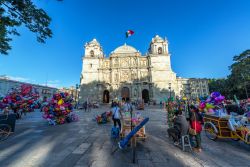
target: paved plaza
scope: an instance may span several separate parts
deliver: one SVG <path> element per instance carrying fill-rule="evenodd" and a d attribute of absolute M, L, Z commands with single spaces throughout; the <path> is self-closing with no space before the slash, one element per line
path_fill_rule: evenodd
<path fill-rule="evenodd" d="M 188 152 L 184 152 L 178 147 L 174 146 L 172 142 L 167 136 L 166 112 L 157 106 L 152 106 L 146 107 L 142 114 L 150 118 L 149 122 L 146 125 L 146 131 L 148 138 L 144 141 L 138 142 L 136 153 L 136 163 L 132 164 L 132 152 L 130 147 L 124 150 L 119 150 L 113 155 L 111 155 L 112 150 L 117 146 L 116 142 L 111 140 L 110 135 L 111 123 L 99 125 L 91 119 L 96 115 L 109 110 L 108 106 L 102 106 L 89 112 L 85 112 L 81 110 L 77 111 L 80 121 L 68 124 L 53 126 L 49 126 L 46 121 L 41 118 L 42 113 L 38 112 L 30 113 L 21 120 L 17 120 L 16 129 L 15 133 L 11 135 L 8 139 L 0 143 L 0 167 L 28 167 L 32 166 L 36 167 L 40 166 L 80 167 L 152 167 L 167 167 L 190 166 L 194 167 L 205 166 L 210 166 L 214 167 L 219 166 L 227 167 L 234 166 L 245 167 L 250 166 L 250 146 L 243 143 L 230 140 L 217 140 L 216 142 L 209 140 L 206 136 L 202 135 L 202 145 L 203 151 L 200 153 Z"/>

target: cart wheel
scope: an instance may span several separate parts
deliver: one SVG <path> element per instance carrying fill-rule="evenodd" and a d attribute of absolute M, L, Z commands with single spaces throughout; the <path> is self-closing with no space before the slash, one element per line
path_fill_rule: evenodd
<path fill-rule="evenodd" d="M 232 138 L 233 141 L 239 141 L 241 139 L 237 138 Z"/>
<path fill-rule="evenodd" d="M 1 124 L 0 127 L 0 141 L 7 139 L 11 132 L 11 127 L 9 125 L 5 124 Z"/>
<path fill-rule="evenodd" d="M 217 139 L 217 135 L 215 127 L 210 123 L 205 123 L 204 127 L 206 136 L 210 139 L 212 140 L 216 140 Z"/>

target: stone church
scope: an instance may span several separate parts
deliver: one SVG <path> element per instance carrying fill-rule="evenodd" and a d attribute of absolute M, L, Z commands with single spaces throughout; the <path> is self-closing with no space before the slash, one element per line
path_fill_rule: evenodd
<path fill-rule="evenodd" d="M 154 102 L 158 103 L 166 98 L 176 96 L 186 96 L 190 98 L 193 98 L 206 95 L 209 93 L 207 79 L 181 78 L 176 76 L 171 67 L 170 54 L 168 50 L 168 41 L 156 35 L 149 44 L 149 48 L 147 54 L 143 55 L 133 47 L 125 44 L 117 48 L 106 58 L 103 52 L 102 47 L 99 42 L 95 39 L 85 44 L 85 53 L 83 57 L 83 62 L 80 82 L 81 86 L 79 99 L 80 103 L 88 99 L 100 103 L 108 103 L 113 99 L 124 99 L 135 100 L 142 99 L 146 102 Z"/>

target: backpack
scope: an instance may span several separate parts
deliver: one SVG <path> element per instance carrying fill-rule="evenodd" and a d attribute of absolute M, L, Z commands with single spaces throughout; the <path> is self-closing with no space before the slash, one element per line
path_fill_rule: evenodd
<path fill-rule="evenodd" d="M 114 138 L 118 138 L 119 136 L 119 128 L 113 126 L 111 130 L 111 137 Z"/>

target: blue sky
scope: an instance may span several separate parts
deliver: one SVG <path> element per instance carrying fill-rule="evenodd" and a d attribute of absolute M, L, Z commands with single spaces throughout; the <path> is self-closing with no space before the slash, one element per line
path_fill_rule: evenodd
<path fill-rule="evenodd" d="M 47 40 L 47 44 L 40 44 L 36 42 L 35 35 L 30 32 L 24 27 L 18 29 L 21 34 L 21 37 L 14 37 L 12 44 L 12 49 L 7 56 L 0 56 L 0 75 L 7 75 L 19 80 L 35 83 L 42 84 L 48 83 L 49 85 L 58 87 L 75 85 L 79 81 L 82 65 L 81 59 L 84 52 L 83 46 L 86 42 L 96 38 L 102 45 L 106 56 L 117 47 L 125 43 L 133 46 L 144 54 L 147 51 L 151 38 L 157 34 L 168 39 L 169 43 L 169 50 L 171 54 L 172 67 L 179 77 L 201 77 L 212 78 L 226 77 L 229 73 L 228 66 L 232 64 L 232 57 L 250 48 L 250 1 L 246 0 L 158 0 L 64 0 L 62 3 L 55 0 L 35 0 L 37 5 L 45 10 L 52 19 L 51 28 L 53 31 L 53 38 Z M 129 29 L 135 30 L 135 34 L 126 41 L 124 33 Z"/>

